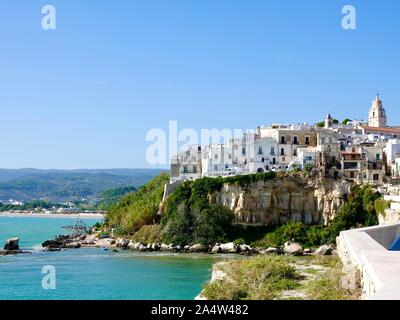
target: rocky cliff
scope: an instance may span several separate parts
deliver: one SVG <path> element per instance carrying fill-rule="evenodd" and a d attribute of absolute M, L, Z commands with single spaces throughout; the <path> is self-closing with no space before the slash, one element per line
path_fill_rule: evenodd
<path fill-rule="evenodd" d="M 306 179 L 300 176 L 289 176 L 284 178 L 267 181 L 259 181 L 244 187 L 234 184 L 225 184 L 220 191 L 213 194 L 211 201 L 220 203 L 228 207 L 235 213 L 236 223 L 257 226 L 264 226 L 270 224 L 276 224 L 283 223 L 287 221 L 297 221 L 309 224 L 327 224 L 327 222 L 334 218 L 344 201 L 344 197 L 350 190 L 351 185 L 347 182 L 343 180 L 323 179 L 325 180 Z"/>

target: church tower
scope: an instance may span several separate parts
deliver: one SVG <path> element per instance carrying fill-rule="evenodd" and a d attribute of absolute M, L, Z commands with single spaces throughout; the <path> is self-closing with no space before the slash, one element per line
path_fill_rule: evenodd
<path fill-rule="evenodd" d="M 386 112 L 380 99 L 379 94 L 377 94 L 376 98 L 373 100 L 371 109 L 370 110 L 368 120 L 368 126 L 372 127 L 385 128 L 386 128 L 387 125 L 387 121 Z"/>
<path fill-rule="evenodd" d="M 325 121 L 325 128 L 328 129 L 333 127 L 333 123 L 334 119 L 332 117 L 330 113 L 329 113 L 326 118 Z"/>

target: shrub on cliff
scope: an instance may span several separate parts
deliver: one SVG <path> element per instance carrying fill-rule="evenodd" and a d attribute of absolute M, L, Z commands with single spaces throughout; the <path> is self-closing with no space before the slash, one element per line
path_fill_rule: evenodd
<path fill-rule="evenodd" d="M 354 228 L 373 226 L 379 223 L 375 206 L 375 202 L 381 197 L 380 193 L 375 191 L 369 186 L 354 186 L 352 189 L 346 201 L 335 218 L 329 225 L 329 238 L 330 242 L 335 242 L 337 237 L 340 233 L 342 231 Z"/>
<path fill-rule="evenodd" d="M 157 218 L 157 214 L 163 194 L 165 184 L 169 182 L 169 177 L 167 174 L 163 173 L 153 179 L 142 187 L 136 192 L 128 195 L 123 198 L 116 204 L 110 208 L 107 214 L 106 221 L 109 226 L 121 229 L 121 232 L 125 234 L 132 234 L 138 230 L 144 225 L 153 223 Z"/>
<path fill-rule="evenodd" d="M 180 205 L 177 210 L 169 215 L 168 218 L 164 218 L 163 225 L 163 239 L 167 242 L 183 245 L 198 243 L 209 245 L 215 244 L 217 242 L 224 242 L 228 241 L 228 236 L 234 216 L 231 210 L 219 204 L 208 204 L 210 205 L 205 205 L 201 208 Z"/>
<path fill-rule="evenodd" d="M 378 224 L 378 214 L 377 210 L 381 210 L 388 204 L 383 204 L 380 193 L 373 190 L 371 186 L 355 186 L 352 189 L 337 216 L 330 222 L 328 226 L 316 225 L 311 226 L 298 222 L 289 222 L 281 226 L 276 227 L 272 232 L 267 233 L 263 239 L 254 243 L 255 246 L 260 246 L 264 247 L 273 246 L 281 246 L 287 241 L 292 240 L 300 243 L 306 246 L 317 246 L 326 243 L 335 243 L 337 238 L 341 231 L 348 230 L 354 228 L 373 226 Z"/>
<path fill-rule="evenodd" d="M 231 210 L 219 204 L 211 203 L 210 198 L 213 193 L 218 191 L 222 188 L 223 182 L 223 178 L 203 178 L 192 182 L 187 182 L 178 187 L 167 200 L 164 207 L 164 212 L 161 221 L 163 228 L 163 237 L 165 241 L 183 245 L 196 243 L 209 244 L 227 241 L 231 226 L 234 216 Z"/>
<path fill-rule="evenodd" d="M 299 222 L 290 222 L 278 227 L 273 231 L 266 234 L 264 238 L 260 241 L 255 242 L 253 245 L 256 246 L 266 247 L 273 246 L 282 246 L 285 242 L 289 241 L 293 241 L 298 242 L 302 244 L 307 247 L 313 246 L 317 246 L 325 242 L 329 239 L 329 232 L 324 226 L 314 225 L 307 225 L 303 223 Z"/>

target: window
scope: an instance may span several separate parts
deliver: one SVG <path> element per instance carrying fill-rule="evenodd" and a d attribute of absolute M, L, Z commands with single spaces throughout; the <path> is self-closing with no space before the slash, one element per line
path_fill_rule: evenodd
<path fill-rule="evenodd" d="M 218 154 L 215 154 L 214 157 L 214 159 L 218 159 Z"/>
<path fill-rule="evenodd" d="M 273 163 L 275 166 L 276 162 L 276 158 L 273 158 L 272 164 Z"/>
<path fill-rule="evenodd" d="M 186 165 L 184 166 L 183 167 L 183 173 L 186 174 L 188 173 L 188 166 Z"/>
<path fill-rule="evenodd" d="M 355 178 L 355 174 L 352 170 L 352 172 L 350 172 L 350 178 L 354 179 Z"/>
<path fill-rule="evenodd" d="M 376 154 L 376 160 L 379 161 L 380 159 L 380 154 Z"/>
<path fill-rule="evenodd" d="M 242 155 L 246 155 L 246 150 L 244 146 L 242 149 Z"/>
<path fill-rule="evenodd" d="M 260 145 L 258 148 L 258 155 L 262 155 L 263 153 L 262 147 Z"/>
<path fill-rule="evenodd" d="M 193 173 L 197 173 L 197 165 L 193 165 Z"/>
<path fill-rule="evenodd" d="M 214 171 L 218 171 L 218 166 L 214 166 Z"/>
<path fill-rule="evenodd" d="M 271 155 L 275 155 L 275 151 L 274 147 L 271 147 Z"/>
<path fill-rule="evenodd" d="M 281 144 L 285 144 L 285 138 L 283 135 L 281 138 Z"/>
<path fill-rule="evenodd" d="M 310 144 L 310 137 L 306 136 L 305 139 L 305 144 L 308 145 Z"/>
<path fill-rule="evenodd" d="M 285 161 L 285 157 L 283 155 L 282 160 L 284 163 Z"/>
<path fill-rule="evenodd" d="M 265 158 L 261 158 L 263 159 L 260 161 L 265 162 Z"/>
<path fill-rule="evenodd" d="M 293 140 L 293 144 L 297 145 L 298 143 L 298 138 L 296 135 Z"/>
<path fill-rule="evenodd" d="M 285 154 L 285 152 L 284 148 L 281 148 L 281 156 L 284 156 Z"/>
<path fill-rule="evenodd" d="M 295 156 L 296 158 L 297 154 L 297 149 L 294 149 L 293 152 L 293 156 Z"/>
<path fill-rule="evenodd" d="M 228 156 L 229 160 L 233 159 L 232 158 L 232 155 L 230 153 Z"/>

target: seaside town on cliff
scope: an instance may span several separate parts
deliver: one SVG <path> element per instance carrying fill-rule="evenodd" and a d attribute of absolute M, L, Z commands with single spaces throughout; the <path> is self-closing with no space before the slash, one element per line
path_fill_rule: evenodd
<path fill-rule="evenodd" d="M 385 223 L 390 222 L 391 212 L 395 210 L 396 222 L 399 211 L 394 207 L 400 204 L 392 200 L 388 181 L 399 177 L 400 161 L 400 127 L 388 127 L 386 113 L 378 94 L 372 103 L 367 123 L 347 120 L 340 123 L 329 114 L 323 123 L 312 126 L 306 124 L 296 125 L 273 125 L 269 127 L 260 127 L 251 133 L 245 133 L 241 139 L 232 139 L 226 143 L 202 146 L 193 146 L 175 156 L 171 161 L 170 184 L 165 187 L 164 198 L 177 185 L 184 181 L 197 179 L 203 177 L 218 177 L 274 171 L 290 171 L 294 169 L 311 170 L 313 178 L 309 180 L 310 186 L 303 180 L 287 179 L 284 184 L 278 185 L 272 180 L 261 189 L 252 189 L 250 195 L 235 187 L 220 192 L 219 201 L 233 210 L 236 223 L 259 225 L 266 225 L 272 223 L 280 223 L 283 218 L 307 223 L 326 224 L 336 215 L 343 202 L 343 197 L 352 183 L 371 184 L 383 193 L 385 200 L 391 201 L 391 208 L 386 209 Z M 136 242 L 128 239 L 102 238 L 93 233 L 91 236 L 60 238 L 48 241 L 42 246 L 50 250 L 58 250 L 62 248 L 78 248 L 82 246 L 93 246 L 113 249 L 120 248 L 138 251 L 152 251 L 230 253 L 274 253 L 278 250 L 291 254 L 307 253 L 295 243 L 288 243 L 282 248 L 259 249 L 231 243 L 206 246 L 198 244 L 182 247 L 171 244 L 146 243 Z M 329 246 L 323 246 L 315 253 L 330 254 L 333 248 Z M 276 201 L 258 201 L 272 196 Z M 326 181 L 322 184 L 311 184 L 318 179 Z M 299 197 L 290 197 L 293 192 Z"/>
<path fill-rule="evenodd" d="M 285 125 L 275 124 L 268 127 L 259 127 L 254 131 L 244 133 L 242 137 L 235 137 L 223 143 L 204 145 L 189 146 L 185 151 L 178 153 L 171 161 L 171 184 L 187 180 L 194 180 L 201 177 L 229 176 L 242 174 L 259 173 L 270 171 L 282 171 L 311 168 L 318 171 L 321 178 L 339 178 L 353 181 L 357 183 L 369 183 L 380 186 L 390 176 L 394 178 L 400 176 L 400 127 L 388 127 L 386 113 L 378 93 L 372 104 L 368 118 L 368 123 L 348 119 L 342 122 L 334 120 L 329 113 L 324 122 L 313 126 L 306 124 Z"/>

